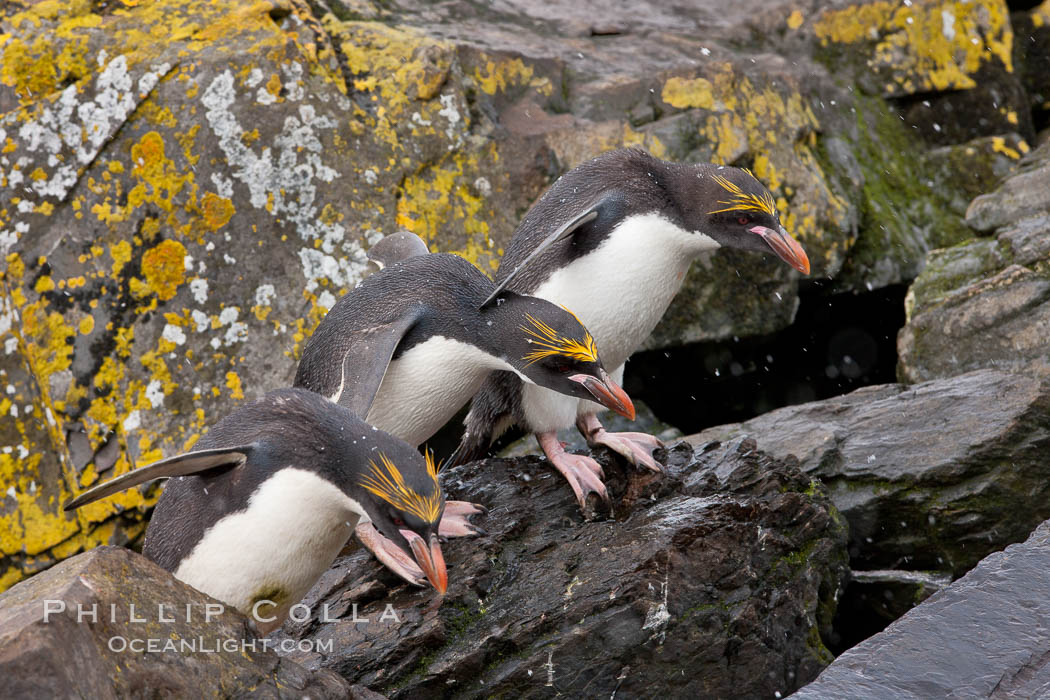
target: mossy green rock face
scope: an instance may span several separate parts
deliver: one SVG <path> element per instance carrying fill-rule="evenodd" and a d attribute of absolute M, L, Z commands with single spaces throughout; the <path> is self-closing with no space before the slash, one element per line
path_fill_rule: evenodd
<path fill-rule="evenodd" d="M 712 1 L 692 6 L 608 10 L 604 4 L 516 2 L 510 5 L 343 2 L 324 3 L 180 0 L 95 2 L 7 2 L 0 24 L 0 248 L 3 256 L 0 375 L 0 589 L 84 548 L 136 540 L 156 492 L 134 490 L 67 515 L 60 504 L 96 481 L 189 448 L 218 417 L 292 379 L 298 353 L 321 317 L 365 272 L 364 250 L 386 233 L 408 227 L 441 251 L 460 253 L 490 273 L 523 212 L 560 173 L 609 148 L 639 145 L 666 159 L 710 160 L 748 166 L 772 189 L 786 227 L 802 241 L 817 276 L 832 277 L 839 292 L 909 280 L 928 247 L 955 242 L 958 221 L 942 205 L 954 185 L 913 177 L 919 147 L 879 97 L 858 98 L 851 81 L 886 68 L 919 90 L 964 89 L 1012 37 L 993 0 L 959 4 L 953 39 L 912 47 L 904 11 L 876 1 L 816 12 L 788 5 L 764 10 Z M 650 347 L 770 332 L 792 321 L 799 277 L 770 256 L 717 253 L 709 264 L 696 263 Z M 847 29 L 863 25 L 875 10 L 893 50 L 849 76 L 822 65 L 825 49 L 869 55 L 868 39 Z M 941 10 L 921 1 L 922 25 Z"/>
<path fill-rule="evenodd" d="M 1050 144 L 1033 151 L 997 191 L 975 198 L 966 218 L 978 230 L 995 230 L 995 238 L 977 239 L 931 253 L 926 266 L 909 291 L 907 301 L 908 321 L 898 338 L 899 360 L 898 373 L 902 381 L 916 382 L 958 374 L 983 367 L 1020 368 L 1034 361 L 1050 361 L 1050 230 Z"/>

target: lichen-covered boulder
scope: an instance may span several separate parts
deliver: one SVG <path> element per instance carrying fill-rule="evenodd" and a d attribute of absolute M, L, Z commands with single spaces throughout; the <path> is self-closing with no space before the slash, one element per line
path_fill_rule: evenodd
<path fill-rule="evenodd" d="M 926 267 L 910 288 L 906 302 L 908 322 L 898 335 L 898 374 L 902 381 L 917 382 L 953 375 L 985 367 L 1022 367 L 1035 360 L 1050 360 L 1050 218 L 1050 144 L 1045 144 L 1023 159 L 1014 173 L 994 192 L 976 197 L 968 210 L 967 221 L 980 231 L 995 231 L 995 238 L 980 238 L 930 253 Z"/>
<path fill-rule="evenodd" d="M 930 45 L 906 42 L 911 14 L 929 28 L 935 2 L 916 2 L 913 10 L 889 10 L 881 0 L 815 11 L 790 3 L 761 10 L 711 1 L 685 7 L 639 6 L 614 11 L 594 3 L 518 1 L 496 5 L 279 0 L 114 2 L 9 2 L 0 21 L 0 285 L 0 412 L 9 417 L 0 426 L 0 589 L 81 549 L 136 539 L 155 492 L 134 490 L 68 515 L 59 510 L 64 499 L 99 479 L 189 447 L 221 414 L 290 380 L 301 345 L 337 297 L 361 278 L 366 248 L 386 232 L 409 227 L 441 251 L 458 252 L 490 272 L 524 210 L 559 173 L 606 149 L 634 144 L 663 157 L 745 164 L 770 186 L 788 228 L 804 242 L 817 275 L 834 277 L 837 290 L 861 289 L 910 279 L 926 250 L 958 241 L 961 226 L 949 207 L 956 185 L 913 175 L 924 149 L 881 97 L 860 96 L 849 82 L 870 73 L 919 90 L 974 90 L 989 60 L 1011 71 L 1000 49 L 1012 39 L 999 2 L 952 3 L 957 20 L 929 60 Z M 697 264 L 650 346 L 769 332 L 790 323 L 797 303 L 797 275 L 768 256 L 722 253 L 710 268 Z M 890 52 L 875 46 L 878 60 L 842 77 L 827 48 L 869 52 L 848 30 L 874 13 Z"/>

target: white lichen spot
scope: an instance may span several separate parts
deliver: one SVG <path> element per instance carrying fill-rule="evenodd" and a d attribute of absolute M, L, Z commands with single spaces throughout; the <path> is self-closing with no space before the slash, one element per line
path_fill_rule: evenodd
<path fill-rule="evenodd" d="M 942 33 L 948 41 L 953 41 L 956 35 L 954 24 L 955 24 L 955 17 L 953 13 L 950 9 L 941 9 L 942 25 Z"/>
<path fill-rule="evenodd" d="M 186 342 L 186 336 L 184 332 L 178 325 L 170 324 L 166 324 L 162 332 L 162 337 L 166 340 L 180 346 Z"/>
<path fill-rule="evenodd" d="M 231 306 L 232 307 L 227 307 L 222 310 L 219 315 L 219 323 L 222 325 L 227 325 L 236 321 L 239 315 L 239 307 Z"/>
<path fill-rule="evenodd" d="M 195 328 L 198 333 L 207 330 L 210 326 L 210 317 L 202 311 L 195 309 L 191 311 L 191 317 L 195 324 Z"/>
<path fill-rule="evenodd" d="M 327 290 L 324 290 L 318 297 L 317 304 L 322 307 L 329 310 L 333 308 L 336 302 L 336 300 L 333 294 Z"/>
<path fill-rule="evenodd" d="M 221 173 L 217 172 L 213 172 L 211 176 L 211 180 L 216 189 L 216 194 L 221 197 L 228 199 L 232 199 L 233 195 L 233 183 L 232 179 L 226 177 Z"/>
<path fill-rule="evenodd" d="M 136 409 L 129 413 L 123 422 L 122 426 L 125 433 L 129 433 L 139 428 L 141 424 L 141 419 L 140 412 Z"/>
<path fill-rule="evenodd" d="M 257 103 L 268 106 L 276 102 L 278 98 L 264 86 L 257 89 L 255 99 Z"/>
<path fill-rule="evenodd" d="M 214 337 L 210 342 L 211 347 L 217 351 L 221 346 L 221 341 L 218 337 Z"/>
<path fill-rule="evenodd" d="M 18 346 L 17 338 L 12 336 L 5 339 L 4 343 L 5 351 L 5 355 L 10 355 L 16 351 Z"/>
<path fill-rule="evenodd" d="M 248 331 L 247 323 L 238 321 L 231 324 L 230 328 L 228 328 L 224 338 L 225 345 L 228 346 L 234 343 L 243 341 L 247 339 Z"/>
<path fill-rule="evenodd" d="M 461 145 L 463 138 L 461 133 L 457 137 L 455 133 L 458 125 L 462 118 L 457 108 L 455 95 L 451 94 L 444 94 L 439 97 L 442 108 L 437 113 L 448 121 L 448 126 L 445 132 L 448 139 L 456 141 L 455 145 Z"/>
<path fill-rule="evenodd" d="M 257 287 L 255 294 L 255 302 L 257 306 L 270 306 L 272 301 L 276 296 L 276 291 L 273 284 L 265 283 Z"/>
<path fill-rule="evenodd" d="M 303 85 L 303 75 L 304 73 L 302 65 L 296 62 L 291 62 L 281 65 L 281 69 L 284 76 L 283 81 L 283 85 L 286 91 L 286 98 L 292 101 L 301 101 L 305 95 L 305 91 Z"/>
<path fill-rule="evenodd" d="M 154 409 L 163 405 L 164 399 L 164 394 L 162 384 L 160 380 L 155 379 L 150 381 L 145 390 L 145 395 Z"/>
<path fill-rule="evenodd" d="M 262 82 L 265 76 L 260 68 L 257 67 L 252 69 L 246 81 L 246 85 L 250 88 L 254 88 Z"/>
<path fill-rule="evenodd" d="M 377 173 L 371 169 L 367 169 L 363 172 L 363 176 L 366 182 L 371 185 L 375 185 L 377 182 Z"/>
<path fill-rule="evenodd" d="M 199 304 L 203 304 L 207 301 L 208 295 L 208 281 L 205 279 L 200 278 L 190 281 L 190 290 L 195 300 Z"/>
<path fill-rule="evenodd" d="M 474 187 L 482 196 L 487 197 L 491 195 L 492 191 L 492 187 L 489 181 L 485 177 L 481 176 L 474 181 Z"/>
<path fill-rule="evenodd" d="M 356 240 L 346 240 L 346 230 L 340 223 L 322 221 L 317 193 L 318 183 L 334 182 L 338 172 L 323 162 L 322 157 L 327 151 L 319 135 L 336 127 L 336 120 L 318 114 L 313 104 L 300 104 L 298 115 L 286 117 L 280 133 L 268 144 L 260 145 L 258 153 L 242 137 L 246 132 L 231 109 L 237 98 L 233 74 L 227 70 L 213 79 L 205 89 L 202 98 L 209 127 L 218 139 L 219 146 L 234 178 L 248 188 L 251 205 L 292 226 L 303 241 L 321 240 L 321 250 L 310 249 L 300 253 L 308 290 L 316 289 L 316 280 L 325 277 L 342 286 L 352 286 L 360 280 L 366 268 L 367 259 Z M 302 65 L 291 63 L 281 68 L 289 79 L 289 99 L 301 99 Z"/>

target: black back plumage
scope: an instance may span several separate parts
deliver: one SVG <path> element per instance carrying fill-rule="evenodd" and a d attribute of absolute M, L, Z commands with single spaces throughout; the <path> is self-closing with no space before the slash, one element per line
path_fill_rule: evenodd
<path fill-rule="evenodd" d="M 411 310 L 414 320 L 396 347 L 392 359 L 396 359 L 415 345 L 437 334 L 466 342 L 477 342 L 478 307 L 492 288 L 492 283 L 481 271 L 459 256 L 435 253 L 416 256 L 394 263 L 368 278 L 350 293 L 341 297 L 318 326 L 304 352 L 295 376 L 294 385 L 329 396 L 339 388 L 342 376 L 341 360 L 349 347 L 371 329 L 391 323 Z"/>
<path fill-rule="evenodd" d="M 596 219 L 581 226 L 570 237 L 556 243 L 544 251 L 518 275 L 511 286 L 514 291 L 525 294 L 533 292 L 557 269 L 593 251 L 615 227 L 630 213 L 658 211 L 677 223 L 681 222 L 682 214 L 676 200 L 666 188 L 668 164 L 639 149 L 623 149 L 609 152 L 584 163 L 560 178 L 534 203 L 520 223 L 506 249 L 496 274 L 497 282 L 501 281 L 525 259 L 539 244 L 563 222 L 602 202 Z"/>
<path fill-rule="evenodd" d="M 369 499 L 357 482 L 369 462 L 380 451 L 397 464 L 404 465 L 421 462 L 420 457 L 411 446 L 371 427 L 343 408 L 314 393 L 299 389 L 282 389 L 270 393 L 257 402 L 242 407 L 220 420 L 194 445 L 194 451 L 243 446 L 247 460 L 237 466 L 218 467 L 192 476 L 176 477 L 169 480 L 154 511 L 144 545 L 143 553 L 168 571 L 174 571 L 212 525 L 227 515 L 246 509 L 253 493 L 279 469 L 293 467 L 313 471 L 362 503 Z M 434 488 L 425 474 L 404 467 L 401 472 L 409 486 L 423 493 Z"/>

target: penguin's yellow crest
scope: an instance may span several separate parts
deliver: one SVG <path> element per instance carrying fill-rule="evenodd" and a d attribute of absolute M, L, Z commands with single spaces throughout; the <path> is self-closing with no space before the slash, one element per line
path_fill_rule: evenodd
<path fill-rule="evenodd" d="M 750 210 L 763 212 L 775 217 L 777 216 L 774 199 L 768 190 L 759 195 L 743 192 L 739 186 L 721 175 L 714 175 L 713 179 L 733 197 L 728 201 L 719 201 L 718 204 L 725 205 L 725 208 L 707 212 L 711 214 L 734 211 L 745 211 Z M 749 171 L 745 169 L 748 174 L 754 177 Z"/>
<path fill-rule="evenodd" d="M 433 523 L 439 520 L 441 513 L 441 493 L 438 481 L 438 469 L 433 460 L 432 453 L 428 452 L 425 457 L 427 473 L 433 481 L 434 489 L 430 495 L 423 495 L 408 486 L 399 470 L 385 454 L 379 453 L 380 465 L 373 461 L 369 462 L 370 471 L 360 480 L 360 485 L 368 491 L 400 510 L 414 515 L 427 522 Z"/>
<path fill-rule="evenodd" d="M 598 355 L 595 341 L 588 331 L 584 330 L 584 337 L 582 341 L 562 336 L 550 326 L 530 314 L 526 314 L 525 318 L 531 325 L 522 325 L 518 327 L 534 339 L 528 341 L 536 348 L 522 358 L 530 365 L 546 357 L 561 355 L 586 362 L 598 362 Z M 579 322 L 579 318 L 569 310 L 564 309 L 569 313 Z"/>

